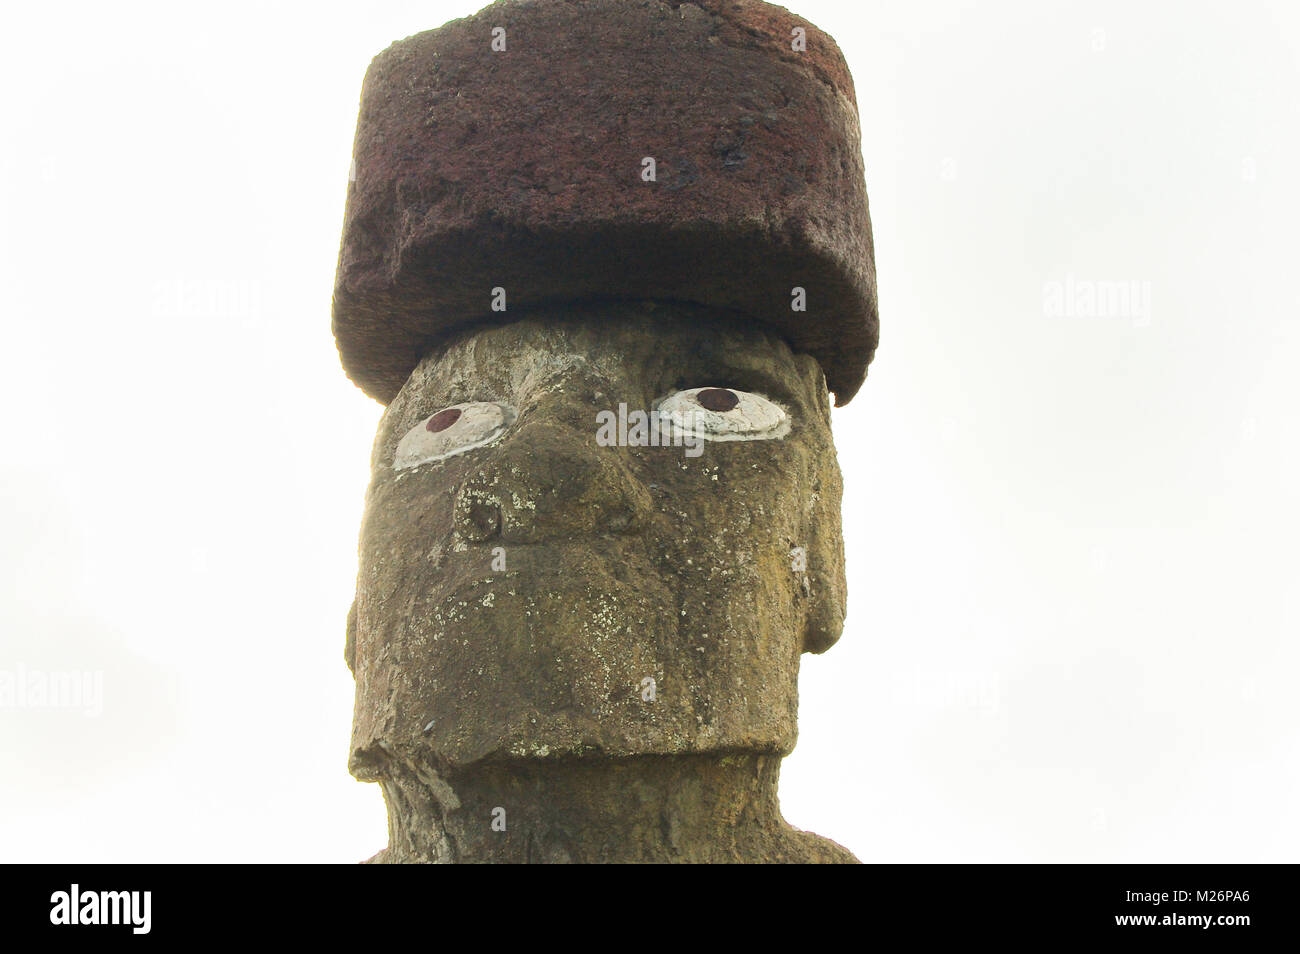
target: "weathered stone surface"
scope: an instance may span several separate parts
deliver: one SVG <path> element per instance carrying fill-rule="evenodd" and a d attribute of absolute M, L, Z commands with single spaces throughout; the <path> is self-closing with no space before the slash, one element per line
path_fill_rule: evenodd
<path fill-rule="evenodd" d="M 512 319 L 542 305 L 597 299 L 653 299 L 703 303 L 773 329 L 796 349 L 816 357 L 841 405 L 860 388 L 878 336 L 874 263 L 856 101 L 844 60 L 830 37 L 785 9 L 753 0 L 701 0 L 697 4 L 635 0 L 502 0 L 467 18 L 394 44 L 372 62 L 364 83 L 334 298 L 334 328 L 344 367 L 365 392 L 387 404 L 424 354 L 458 328 L 502 316 L 491 311 L 492 288 L 504 288 Z M 806 289 L 807 312 L 791 310 L 793 287 Z M 654 157 L 658 181 L 642 181 L 643 158 Z M 806 30 L 806 51 L 791 50 L 793 28 Z M 505 51 L 491 49 L 494 27 L 505 29 Z"/>
<path fill-rule="evenodd" d="M 831 437 L 826 382 L 816 362 L 757 325 L 697 306 L 626 302 L 545 311 L 511 324 L 465 332 L 424 359 L 386 411 L 374 447 L 348 656 L 358 681 L 351 767 L 357 777 L 384 783 L 393 840 L 386 860 L 852 860 L 840 847 L 786 827 L 775 807 L 776 764 L 795 744 L 799 655 L 826 650 L 840 636 L 846 599 L 839 517 L 841 484 Z M 598 412 L 650 408 L 670 394 L 703 386 L 776 407 L 790 426 L 765 439 L 707 441 L 695 458 L 681 446 L 599 446 Z M 453 434 L 440 411 L 474 402 L 504 404 L 518 416 L 486 444 L 475 430 L 463 453 L 395 470 L 397 447 L 412 430 Z M 499 805 L 520 824 L 511 839 L 495 838 L 487 811 Z M 723 414 L 740 414 L 745 407 L 710 396 Z"/>
<path fill-rule="evenodd" d="M 582 760 L 556 764 L 488 764 L 468 770 L 451 770 L 433 784 L 410 771 L 382 782 L 388 802 L 401 808 L 391 816 L 390 846 L 371 859 L 371 863 L 853 863 L 854 855 L 833 841 L 789 826 L 781 819 L 777 802 L 779 757 L 736 754 L 715 758 L 691 756 Z M 488 822 L 495 817 L 503 830 L 494 830 Z"/>

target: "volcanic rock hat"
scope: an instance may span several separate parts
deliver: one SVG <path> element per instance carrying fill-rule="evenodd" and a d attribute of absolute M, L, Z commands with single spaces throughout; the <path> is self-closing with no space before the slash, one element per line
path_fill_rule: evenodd
<path fill-rule="evenodd" d="M 842 55 L 830 36 L 781 7 L 754 0 L 499 0 L 478 13 L 396 43 L 375 58 L 365 76 L 333 303 L 333 327 L 344 369 L 367 394 L 387 404 L 422 357 L 453 333 L 476 323 L 523 317 L 530 307 L 616 298 L 693 302 L 770 328 L 818 360 L 840 405 L 860 389 L 879 337 L 873 247 L 853 83 Z"/>

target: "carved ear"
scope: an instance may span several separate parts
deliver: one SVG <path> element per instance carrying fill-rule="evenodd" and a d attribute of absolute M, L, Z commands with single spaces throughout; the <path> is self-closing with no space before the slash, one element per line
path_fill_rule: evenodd
<path fill-rule="evenodd" d="M 842 634 L 845 615 L 845 590 L 842 565 L 814 570 L 811 559 L 808 574 L 810 589 L 810 603 L 803 634 L 803 652 L 818 654 L 823 653 L 836 643 Z"/>
<path fill-rule="evenodd" d="M 357 602 L 355 598 L 347 614 L 345 649 L 345 660 L 350 671 L 355 675 L 356 636 L 357 620 Z"/>
<path fill-rule="evenodd" d="M 809 610 L 803 622 L 803 652 L 825 652 L 837 643 L 844 628 L 845 605 L 844 552 L 841 547 L 828 546 L 829 540 L 815 539 L 809 553 L 809 568 L 806 573 L 809 584 Z"/>
<path fill-rule="evenodd" d="M 831 410 L 825 375 L 819 362 L 808 354 L 795 354 L 794 361 L 810 405 L 822 418 L 827 437 L 826 443 L 813 458 L 812 472 L 808 476 L 811 485 L 805 489 L 812 499 L 807 514 L 807 606 L 802 639 L 802 651 L 819 654 L 830 648 L 840 638 L 846 613 L 846 589 L 841 514 L 842 482 L 833 444 L 829 434 Z"/>
<path fill-rule="evenodd" d="M 827 449 L 831 456 L 823 463 L 811 489 L 817 496 L 809 516 L 809 548 L 807 558 L 807 576 L 809 588 L 809 605 L 803 632 L 803 651 L 819 654 L 830 648 L 840 638 L 846 613 L 846 586 L 841 518 L 842 483 L 838 466 L 833 457 L 833 450 Z"/>

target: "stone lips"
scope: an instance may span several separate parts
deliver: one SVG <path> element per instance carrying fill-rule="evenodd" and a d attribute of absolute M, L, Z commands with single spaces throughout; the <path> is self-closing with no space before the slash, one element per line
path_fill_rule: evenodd
<path fill-rule="evenodd" d="M 701 0 L 697 5 L 631 0 L 501 0 L 476 14 L 396 43 L 373 60 L 364 82 L 333 305 L 334 331 L 344 368 L 365 393 L 388 404 L 421 358 L 454 331 L 476 322 L 519 318 L 533 306 L 617 298 L 645 298 L 703 303 L 764 323 L 819 360 L 839 404 L 849 401 L 863 381 L 879 336 L 873 250 L 852 79 L 832 38 L 784 9 L 754 0 Z M 492 288 L 506 289 L 507 313 L 491 311 Z M 791 310 L 794 286 L 806 288 L 807 312 Z M 657 182 L 642 181 L 643 157 L 655 158 Z M 806 52 L 791 50 L 793 28 L 806 30 Z M 505 29 L 506 50 L 491 49 L 495 27 Z"/>

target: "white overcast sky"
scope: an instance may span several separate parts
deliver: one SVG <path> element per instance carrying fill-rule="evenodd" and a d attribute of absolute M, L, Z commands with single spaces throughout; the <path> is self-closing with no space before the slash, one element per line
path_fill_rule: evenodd
<path fill-rule="evenodd" d="M 790 822 L 837 839 L 867 861 L 1295 861 L 1299 845 L 1298 627 L 1300 258 L 1300 13 L 1293 3 L 804 2 L 794 8 L 838 39 L 856 80 L 880 285 L 882 343 L 864 390 L 833 418 L 843 471 L 850 606 L 844 639 L 825 657 L 804 657 L 799 746 L 782 773 L 782 806 Z M 4 365 L 0 380 L 0 668 L 102 672 L 103 714 L 0 707 L 0 861 L 358 861 L 387 843 L 381 792 L 346 774 L 353 685 L 341 656 L 370 447 L 380 409 L 344 378 L 329 330 L 330 299 L 361 80 L 370 58 L 394 40 L 475 11 L 475 0 L 424 3 L 26 4 L 7 9 L 0 37 L 0 278 Z M 1053 295 L 1085 296 L 1103 283 L 1136 283 L 1123 315 L 1057 314 Z"/>

